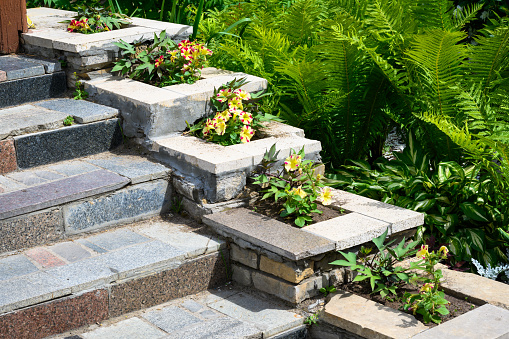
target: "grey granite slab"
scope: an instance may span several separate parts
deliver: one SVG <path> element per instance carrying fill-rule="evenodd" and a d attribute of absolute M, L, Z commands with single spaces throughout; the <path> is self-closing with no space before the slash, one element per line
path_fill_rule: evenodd
<path fill-rule="evenodd" d="M 238 208 L 222 212 L 203 216 L 203 222 L 211 227 L 217 232 L 226 236 L 238 238 L 292 260 L 298 260 L 324 253 L 335 249 L 335 242 L 310 233 L 297 228 L 243 208 Z"/>
<path fill-rule="evenodd" d="M 80 338 L 89 339 L 104 339 L 108 338 L 115 339 L 156 339 L 164 337 L 165 333 L 140 319 L 135 317 L 133 317 L 108 326 L 98 328 L 92 331 L 80 335 Z"/>
<path fill-rule="evenodd" d="M 66 231 L 70 233 L 77 233 L 116 224 L 120 222 L 131 222 L 149 216 L 157 215 L 167 210 L 172 197 L 171 190 L 167 181 L 161 180 L 134 185 L 107 196 L 103 196 L 70 204 L 64 206 L 64 219 Z"/>
<path fill-rule="evenodd" d="M 40 184 L 46 183 L 49 181 L 48 180 L 38 176 L 33 173 L 29 172 L 14 172 L 10 173 L 5 175 L 5 176 L 11 179 L 23 184 L 27 186 L 32 186 Z"/>
<path fill-rule="evenodd" d="M 224 299 L 208 305 L 208 306 L 223 314 L 243 322 L 252 324 L 262 331 L 265 338 L 303 324 L 304 317 L 295 313 L 287 311 L 284 308 L 244 293 L 239 293 Z"/>
<path fill-rule="evenodd" d="M 129 178 L 133 184 L 144 182 L 166 177 L 170 174 L 170 169 L 160 164 L 152 162 L 142 157 L 130 156 L 118 156 L 110 154 L 101 154 L 84 160 L 96 166 L 112 171 Z"/>
<path fill-rule="evenodd" d="M 60 96 L 67 90 L 66 77 L 65 72 L 61 71 L 50 74 L 46 74 L 38 76 L 9 81 L 4 81 L 0 83 L 0 108 L 10 106 L 18 105 L 29 102 L 47 99 Z"/>
<path fill-rule="evenodd" d="M 9 178 L 5 176 L 0 176 L 0 185 L 3 189 L 3 193 L 7 193 L 7 192 L 19 190 L 27 187 L 27 186 L 19 182 Z"/>
<path fill-rule="evenodd" d="M 78 239 L 76 241 L 90 249 L 100 254 L 105 253 L 108 251 L 84 239 Z"/>
<path fill-rule="evenodd" d="M 114 231 L 100 234 L 86 238 L 87 241 L 103 249 L 108 251 L 130 246 L 152 240 L 129 230 L 121 229 Z"/>
<path fill-rule="evenodd" d="M 188 312 L 178 307 L 170 306 L 171 307 L 166 307 L 160 310 L 156 310 L 146 313 L 142 315 L 146 320 L 155 325 L 166 332 L 171 333 L 179 330 L 187 326 L 196 323 L 203 321 Z"/>
<path fill-rule="evenodd" d="M 49 247 L 49 251 L 50 250 L 61 257 L 70 262 L 75 262 L 92 256 L 90 253 L 77 243 L 73 242 L 63 242 L 65 243 L 60 243 L 56 245 Z"/>
<path fill-rule="evenodd" d="M 71 290 L 64 282 L 44 272 L 34 272 L 34 273 L 4 281 L 0 285 L 0 313 L 8 312 L 12 310 L 43 302 L 52 299 L 69 294 Z"/>
<path fill-rule="evenodd" d="M 13 255 L 0 260 L 0 281 L 7 280 L 16 277 L 28 274 L 39 270 L 28 258 L 23 255 Z"/>
<path fill-rule="evenodd" d="M 66 161 L 61 163 L 60 163 L 46 167 L 46 169 L 54 171 L 62 174 L 67 176 L 71 176 L 85 173 L 100 169 L 99 167 L 90 164 L 82 161 Z"/>
<path fill-rule="evenodd" d="M 28 168 L 86 156 L 111 150 L 122 143 L 122 135 L 119 123 L 119 119 L 111 119 L 103 121 L 82 125 L 76 125 L 55 130 L 15 137 L 15 143 L 18 167 L 21 168 Z"/>
<path fill-rule="evenodd" d="M 251 324 L 244 323 L 224 316 L 223 318 L 213 319 L 181 330 L 164 337 L 170 339 L 261 339 L 263 335 L 261 331 Z"/>
<path fill-rule="evenodd" d="M 16 55 L 12 57 L 14 57 L 18 59 L 38 65 L 42 65 L 44 67 L 45 73 L 52 73 L 57 72 L 62 70 L 61 64 L 60 62 L 56 60 L 42 59 L 42 58 L 25 55 Z"/>
<path fill-rule="evenodd" d="M 59 173 L 51 171 L 43 170 L 39 170 L 37 171 L 33 171 L 34 174 L 39 177 L 43 178 L 47 180 L 56 180 L 64 178 L 65 176 Z"/>
<path fill-rule="evenodd" d="M 0 195 L 0 220 L 54 206 L 98 194 L 118 189 L 128 184 L 129 180 L 114 173 L 103 170 L 96 171 L 87 173 L 32 187 L 22 190 L 8 193 Z"/>
<path fill-rule="evenodd" d="M 56 99 L 35 103 L 34 105 L 42 107 L 56 111 L 63 112 L 74 117 L 75 121 L 80 124 L 94 122 L 117 117 L 119 113 L 118 109 L 106 106 L 83 100 L 77 100 L 64 98 L 62 99 Z"/>
<path fill-rule="evenodd" d="M 64 113 L 50 110 L 32 105 L 24 105 L 0 110 L 0 121 L 2 122 L 0 125 L 0 139 L 3 139 L 9 136 L 13 136 L 58 128 L 63 126 L 63 120 L 68 116 Z"/>
<path fill-rule="evenodd" d="M 489 304 L 486 304 L 473 310 L 461 315 L 442 324 L 420 333 L 412 337 L 416 339 L 434 339 L 438 338 L 459 339 L 474 339 L 478 338 L 489 339 L 509 338 L 509 311 Z"/>
<path fill-rule="evenodd" d="M 191 312 L 195 313 L 199 311 L 204 308 L 204 306 L 192 300 L 187 300 L 183 302 L 181 306 L 185 308 Z"/>
<path fill-rule="evenodd" d="M 6 72 L 7 80 L 12 80 L 45 74 L 45 70 L 42 64 L 34 64 L 33 62 L 29 62 L 19 58 L 8 55 L 5 56 L 0 56 L 0 70 Z"/>

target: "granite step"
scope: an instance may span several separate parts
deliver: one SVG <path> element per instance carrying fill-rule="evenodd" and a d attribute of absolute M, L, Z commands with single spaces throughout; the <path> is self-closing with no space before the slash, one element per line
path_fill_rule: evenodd
<path fill-rule="evenodd" d="M 122 338 L 127 339 L 150 338 L 207 339 L 219 338 L 223 339 L 260 338 L 287 339 L 306 339 L 307 330 L 303 323 L 303 317 L 286 305 L 267 298 L 261 295 L 244 291 L 237 287 L 228 284 L 217 289 L 205 291 L 123 316 L 51 337 L 55 339 L 73 338 L 78 339 Z"/>
<path fill-rule="evenodd" d="M 224 284 L 229 278 L 228 254 L 223 241 L 217 239 L 199 224 L 189 219 L 154 217 L 145 221 L 133 223 L 100 233 L 76 236 L 55 244 L 37 247 L 0 257 L 0 338 L 41 338 L 120 316 L 127 313 L 147 308 Z M 151 319 L 160 318 L 156 313 Z"/>
<path fill-rule="evenodd" d="M 0 241 L 0 253 L 46 244 L 64 239 L 72 235 L 126 223 L 160 214 L 168 209 L 172 196 L 172 192 L 168 182 L 170 171 L 167 167 L 138 155 L 103 153 L 58 163 L 0 175 L 0 227 L 2 234 Z"/>
<path fill-rule="evenodd" d="M 86 101 L 61 98 L 35 102 L 18 106 L 0 109 L 0 154 L 5 155 L 0 162 L 0 174 L 10 172 L 18 168 L 24 169 L 102 152 L 113 149 L 122 143 L 122 135 L 118 110 L 113 108 Z M 64 126 L 64 120 L 69 116 L 73 117 L 75 123 L 71 126 Z"/>
<path fill-rule="evenodd" d="M 52 60 L 48 60 L 27 55 L 6 55 L 0 57 L 0 108 L 22 104 L 28 102 L 47 99 L 59 96 L 65 93 L 67 89 L 65 73 L 62 71 L 60 62 Z"/>

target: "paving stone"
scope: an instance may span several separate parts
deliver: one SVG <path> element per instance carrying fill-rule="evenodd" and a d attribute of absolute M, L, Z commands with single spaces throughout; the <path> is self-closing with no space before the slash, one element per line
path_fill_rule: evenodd
<path fill-rule="evenodd" d="M 164 338 L 173 339 L 262 339 L 262 332 L 254 326 L 229 318 L 223 317 L 225 318 L 214 319 L 180 331 L 171 334 Z"/>
<path fill-rule="evenodd" d="M 56 180 L 64 178 L 64 176 L 58 173 L 50 171 L 44 170 L 40 170 L 38 171 L 34 171 L 33 173 L 37 176 L 47 180 Z"/>
<path fill-rule="evenodd" d="M 65 73 L 64 71 L 11 81 L 5 81 L 0 84 L 0 98 L 3 98 L 0 102 L 0 108 L 10 106 L 19 105 L 24 103 L 57 97 L 65 93 L 67 89 Z"/>
<path fill-rule="evenodd" d="M 345 291 L 339 291 L 326 305 L 322 318 L 324 322 L 348 331 L 366 338 L 409 338 L 427 329 L 428 328 L 418 321 L 414 316 L 395 310 L 372 301 Z"/>
<path fill-rule="evenodd" d="M 12 56 L 12 57 L 31 63 L 38 65 L 42 65 L 44 67 L 45 73 L 52 73 L 57 72 L 62 70 L 61 63 L 58 61 L 43 59 L 31 56 L 23 55 L 18 55 L 20 54 Z"/>
<path fill-rule="evenodd" d="M 390 226 L 390 224 L 379 220 L 356 213 L 350 213 L 345 215 L 307 226 L 303 228 L 303 230 L 311 233 L 331 240 L 336 243 L 336 250 L 341 250 L 349 248 L 369 242 L 374 238 L 379 236 L 385 232 Z"/>
<path fill-rule="evenodd" d="M 132 184 L 135 184 L 167 177 L 170 173 L 170 169 L 160 164 L 152 162 L 142 157 L 128 156 L 117 156 L 109 154 L 101 154 L 101 155 L 86 159 L 84 160 L 94 165 L 117 173 L 130 179 Z"/>
<path fill-rule="evenodd" d="M 149 241 L 152 240 L 129 230 L 121 229 L 116 231 L 108 232 L 100 234 L 86 238 L 87 241 L 99 247 L 108 251 L 117 249 Z"/>
<path fill-rule="evenodd" d="M 282 307 L 254 297 L 244 293 L 238 293 L 226 299 L 209 304 L 208 306 L 223 314 L 243 322 L 254 324 L 259 329 L 263 331 L 264 337 L 273 335 L 300 325 L 305 321 L 303 317 L 292 312 L 287 311 Z"/>
<path fill-rule="evenodd" d="M 104 249 L 83 239 L 78 239 L 76 241 L 90 249 L 100 254 L 105 253 L 108 251 Z"/>
<path fill-rule="evenodd" d="M 0 285 L 0 314 L 16 309 L 39 303 L 65 295 L 70 294 L 70 289 L 63 282 L 44 272 L 34 272 L 34 273 L 4 281 Z"/>
<path fill-rule="evenodd" d="M 64 99 L 55 99 L 36 103 L 34 105 L 61 112 L 73 116 L 75 121 L 80 124 L 94 122 L 117 117 L 119 113 L 117 109 L 84 100 Z"/>
<path fill-rule="evenodd" d="M 63 126 L 63 120 L 67 117 L 65 113 L 54 111 L 28 104 L 0 110 L 0 119 L 2 123 L 0 126 L 0 139 L 3 139 L 9 136 L 13 136 L 58 128 Z"/>
<path fill-rule="evenodd" d="M 14 255 L 0 260 L 0 281 L 7 280 L 16 277 L 25 275 L 33 272 L 38 271 L 38 268 L 23 255 Z"/>
<path fill-rule="evenodd" d="M 308 338 L 307 325 L 303 325 L 296 328 L 291 329 L 278 334 L 272 337 L 269 338 L 271 339 L 306 339 Z M 327 339 L 320 337 L 316 337 L 322 339 Z M 354 339 L 352 338 L 347 338 L 350 339 Z"/>
<path fill-rule="evenodd" d="M 81 260 L 87 258 L 91 256 L 90 252 L 87 251 L 77 243 L 71 242 L 63 242 L 65 243 L 60 243 L 56 245 L 49 247 L 49 251 L 50 250 L 55 253 L 69 262 L 73 262 Z"/>
<path fill-rule="evenodd" d="M 0 82 L 8 80 L 7 79 L 7 75 L 5 71 L 1 71 L 0 69 Z"/>
<path fill-rule="evenodd" d="M 100 169 L 100 168 L 85 162 L 81 161 L 67 161 L 55 165 L 47 166 L 46 169 L 58 172 L 63 174 L 67 176 L 71 176 L 85 173 L 93 171 Z"/>
<path fill-rule="evenodd" d="M 86 325 L 99 323 L 108 318 L 108 291 L 103 289 L 61 298 L 48 302 L 2 315 L 0 315 L 0 337 L 5 338 L 41 338 L 62 333 Z"/>
<path fill-rule="evenodd" d="M 110 195 L 87 200 L 74 203 L 64 206 L 64 219 L 66 231 L 72 233 L 76 233 L 123 222 L 129 222 L 142 219 L 149 216 L 158 215 L 166 210 L 169 205 L 171 197 L 171 190 L 167 181 L 161 180 L 139 184 L 120 190 Z"/>
<path fill-rule="evenodd" d="M 81 337 L 85 339 L 138 339 L 142 338 L 151 339 L 157 339 L 162 337 L 166 334 L 164 332 L 148 324 L 142 320 L 136 317 L 133 317 L 105 327 L 99 328 L 93 331 L 81 334 Z"/>
<path fill-rule="evenodd" d="M 169 333 L 177 331 L 192 324 L 197 323 L 202 321 L 188 312 L 178 307 L 170 306 L 162 309 L 149 312 L 142 315 L 144 318 L 161 329 Z"/>
<path fill-rule="evenodd" d="M 24 248 L 42 245 L 59 240 L 63 237 L 64 229 L 61 208 L 46 210 L 0 221 L 0 227 L 2 235 L 0 238 L 0 252 L 12 251 Z"/>
<path fill-rule="evenodd" d="M 311 264 L 306 267 L 302 265 L 298 265 L 292 261 L 283 262 L 283 263 L 275 261 L 271 259 L 266 256 L 262 255 L 260 258 L 260 270 L 269 273 L 285 280 L 296 284 L 314 274 L 313 266 L 313 262 L 311 260 Z"/>
<path fill-rule="evenodd" d="M 195 313 L 203 309 L 204 306 L 192 300 L 187 300 L 183 302 L 181 306 L 185 308 L 191 312 Z"/>
<path fill-rule="evenodd" d="M 66 265 L 66 263 L 59 258 L 54 255 L 46 250 L 42 248 L 36 248 L 25 251 L 25 255 L 32 259 L 44 268 L 48 268 Z"/>
<path fill-rule="evenodd" d="M 45 74 L 44 66 L 22 60 L 22 59 L 7 55 L 5 56 L 0 56 L 0 69 L 6 72 L 7 80 L 12 80 L 40 75 Z"/>
<path fill-rule="evenodd" d="M 335 244 L 331 241 L 321 237 L 314 235 L 278 221 L 248 210 L 244 208 L 239 208 L 206 216 L 203 217 L 203 222 L 211 227 L 218 233 L 232 237 L 236 237 L 260 247 L 292 260 L 298 260 L 330 251 L 335 249 Z"/>
<path fill-rule="evenodd" d="M 83 125 L 76 125 L 51 131 L 15 137 L 18 167 L 23 168 L 28 168 L 76 158 L 90 155 L 111 150 L 122 143 L 122 135 L 119 124 L 119 119 L 111 119 L 107 120 Z"/>
<path fill-rule="evenodd" d="M 253 251 L 248 249 L 244 249 L 240 247 L 234 243 L 231 243 L 230 246 L 231 259 L 252 268 L 257 269 L 258 267 L 258 257 L 257 253 Z"/>
<path fill-rule="evenodd" d="M 214 312 L 210 310 L 206 310 L 199 313 L 201 317 L 203 317 L 205 319 L 214 319 L 220 317 L 220 315 L 219 314 Z"/>
<path fill-rule="evenodd" d="M 10 139 L 11 140 L 0 140 L 0 174 L 11 172 L 17 169 L 16 157 L 14 144 L 14 140 Z"/>
<path fill-rule="evenodd" d="M 20 191 L 16 191 L 0 195 L 0 219 L 4 219 L 61 204 L 117 189 L 128 184 L 129 180 L 114 173 L 103 170 L 99 170 L 91 172 L 28 188 Z"/>
<path fill-rule="evenodd" d="M 5 193 L 22 189 L 26 188 L 27 186 L 23 184 L 22 183 L 9 178 L 5 176 L 0 176 L 0 188 L 1 186 L 4 190 L 4 194 Z"/>
<path fill-rule="evenodd" d="M 32 186 L 40 184 L 46 183 L 49 181 L 48 180 L 38 176 L 33 173 L 27 172 L 13 172 L 15 173 L 11 173 L 4 175 L 9 178 L 17 181 L 27 186 Z"/>
<path fill-rule="evenodd" d="M 440 325 L 422 332 L 412 337 L 416 339 L 439 338 L 457 339 L 480 338 L 490 339 L 501 338 L 509 338 L 509 311 L 489 304 L 486 304 L 455 318 L 450 320 Z"/>
<path fill-rule="evenodd" d="M 225 244 L 225 242 L 214 238 L 210 236 L 207 236 L 191 232 L 180 231 L 179 228 L 167 223 L 155 223 L 139 229 L 140 233 L 169 244 L 187 253 L 187 257 L 190 258 L 196 257 L 200 255 L 211 253 L 219 250 L 221 246 Z"/>

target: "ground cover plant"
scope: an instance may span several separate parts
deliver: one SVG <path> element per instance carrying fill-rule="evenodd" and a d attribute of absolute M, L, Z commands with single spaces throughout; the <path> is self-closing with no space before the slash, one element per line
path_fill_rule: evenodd
<path fill-rule="evenodd" d="M 204 44 L 184 40 L 177 44 L 163 31 L 160 35 L 154 34 L 154 38 L 153 42 L 149 44 L 135 43 L 131 44 L 123 41 L 114 44 L 120 48 L 121 57 L 115 63 L 112 72 L 118 72 L 123 75 L 126 75 L 133 79 L 141 81 L 160 87 L 181 83 L 193 83 L 200 78 L 201 70 L 207 63 L 207 57 L 212 55 L 212 51 L 207 48 Z"/>
<path fill-rule="evenodd" d="M 66 21 L 68 24 L 67 31 L 87 34 L 109 31 L 127 26 L 129 23 L 127 15 L 113 12 L 109 7 L 91 7 L 83 5 L 76 7 L 77 15 L 71 21 Z"/>

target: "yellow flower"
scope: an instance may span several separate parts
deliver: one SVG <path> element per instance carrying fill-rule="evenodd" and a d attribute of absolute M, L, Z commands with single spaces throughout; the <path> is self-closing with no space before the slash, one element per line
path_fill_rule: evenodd
<path fill-rule="evenodd" d="M 297 170 L 302 161 L 301 156 L 296 154 L 294 154 L 285 159 L 285 164 L 284 166 L 287 171 L 293 171 Z"/>
<path fill-rule="evenodd" d="M 245 143 L 250 142 L 250 141 L 254 134 L 254 131 L 250 126 L 244 125 L 242 128 L 240 135 L 241 141 L 243 143 Z"/>
<path fill-rule="evenodd" d="M 324 205 L 330 205 L 332 201 L 332 195 L 331 188 L 329 187 L 322 187 L 320 190 L 320 194 L 318 198 L 322 203 Z"/>
<path fill-rule="evenodd" d="M 230 108 L 234 108 L 243 109 L 242 101 L 243 100 L 237 97 L 235 97 L 229 100 L 229 106 Z"/>
<path fill-rule="evenodd" d="M 247 112 L 243 112 L 240 114 L 240 118 L 241 122 L 245 125 L 250 125 L 253 119 L 253 115 Z"/>
<path fill-rule="evenodd" d="M 425 283 L 427 284 L 424 284 L 420 290 L 421 293 L 431 292 L 434 287 L 433 284 L 429 283 Z"/>
<path fill-rule="evenodd" d="M 422 259 L 425 259 L 429 254 L 428 249 L 428 245 L 422 245 L 421 248 L 416 254 L 417 257 L 422 257 Z"/>
<path fill-rule="evenodd" d="M 225 102 L 230 97 L 231 93 L 229 89 L 221 89 L 217 94 L 216 99 L 220 102 Z"/>
<path fill-rule="evenodd" d="M 441 253 L 442 253 L 442 257 L 445 258 L 447 258 L 447 255 L 449 251 L 447 247 L 443 246 L 441 246 L 438 252 Z"/>
<path fill-rule="evenodd" d="M 240 89 L 236 89 L 234 92 L 237 96 L 239 98 L 242 100 L 249 100 L 251 98 L 249 93 L 248 93 L 245 91 Z"/>
<path fill-rule="evenodd" d="M 213 120 L 209 119 L 207 119 L 204 129 L 202 131 L 203 135 L 207 135 L 211 132 L 210 131 L 215 129 Z"/>
<path fill-rule="evenodd" d="M 214 126 L 215 130 L 218 135 L 224 135 L 226 128 L 226 121 L 225 123 L 224 119 L 215 119 L 214 117 L 215 122 Z"/>
<path fill-rule="evenodd" d="M 232 116 L 232 115 L 229 110 L 226 110 L 222 112 L 218 112 L 217 115 L 221 116 L 225 121 L 226 123 Z"/>
<path fill-rule="evenodd" d="M 174 50 L 172 51 L 167 51 L 167 54 L 170 54 L 170 61 L 173 62 L 176 60 L 177 56 L 177 55 L 179 52 L 178 50 Z"/>
<path fill-rule="evenodd" d="M 301 198 L 305 198 L 307 195 L 305 191 L 304 190 L 303 191 L 301 186 L 297 187 L 299 188 L 293 188 L 290 192 L 290 193 L 295 194 L 301 197 Z"/>

